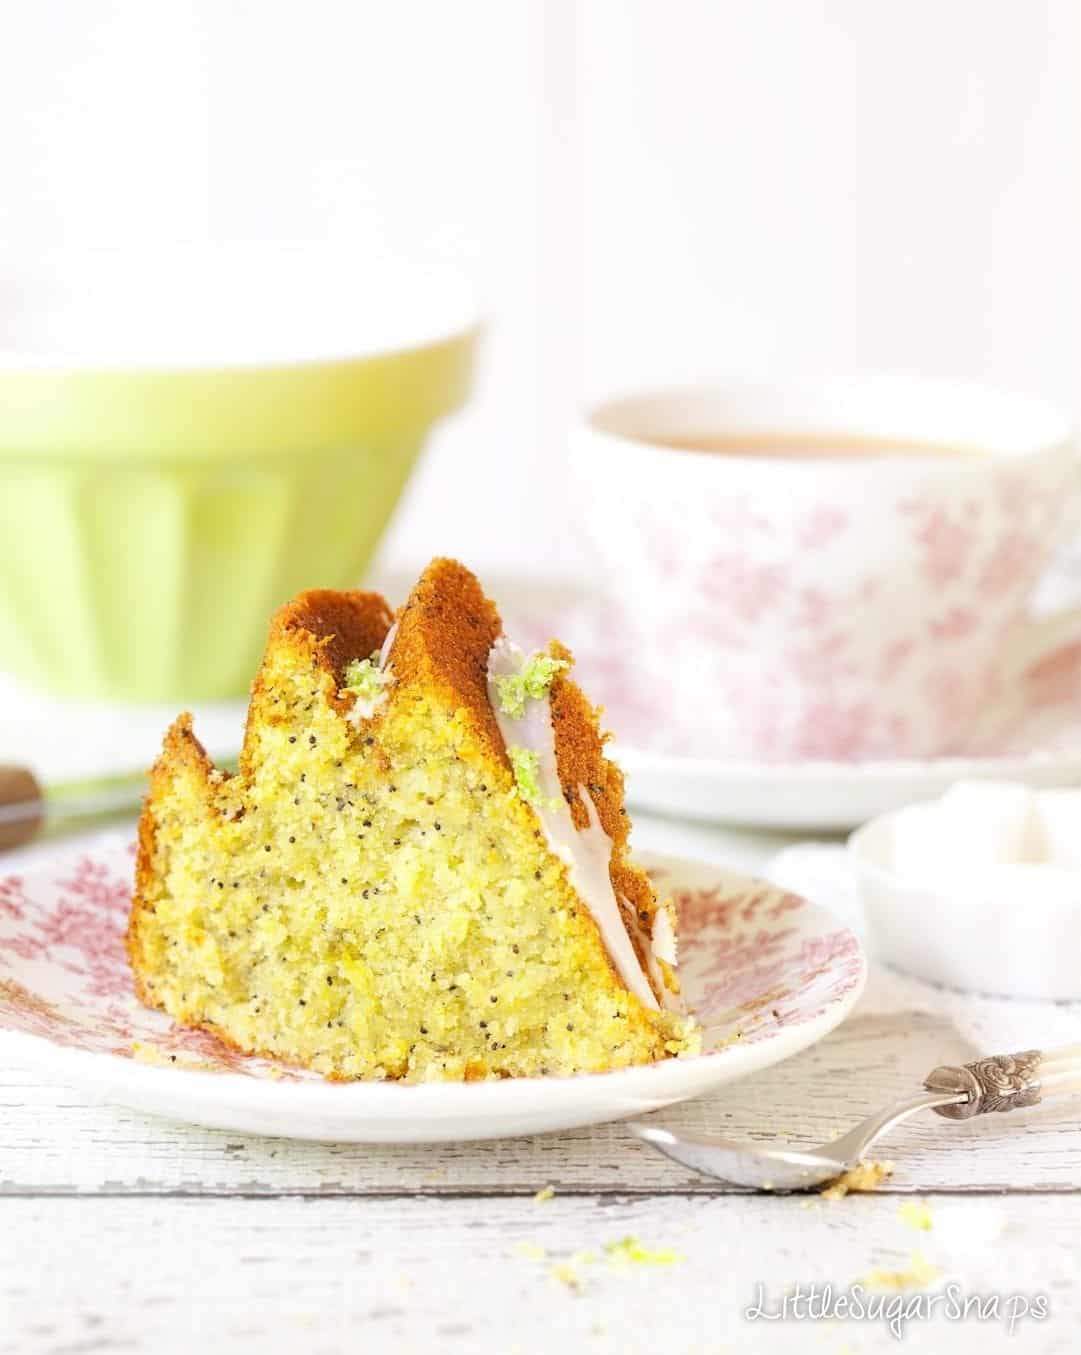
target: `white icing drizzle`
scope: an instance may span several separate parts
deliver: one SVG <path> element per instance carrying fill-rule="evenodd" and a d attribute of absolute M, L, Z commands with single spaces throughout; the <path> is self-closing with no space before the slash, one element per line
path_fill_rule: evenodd
<path fill-rule="evenodd" d="M 395 681 L 392 667 L 388 662 L 389 654 L 398 630 L 398 624 L 396 620 L 388 630 L 378 654 L 372 656 L 376 669 L 384 675 L 383 685 L 372 696 L 364 697 L 356 694 L 354 702 L 346 717 L 352 723 L 358 726 L 362 721 L 370 719 L 380 710 L 387 700 L 389 694 L 387 689 Z"/>
<path fill-rule="evenodd" d="M 682 1015 L 687 1011 L 681 994 L 669 990 L 660 961 L 664 960 L 672 969 L 676 968 L 676 939 L 669 910 L 670 905 L 661 904 L 654 915 L 651 935 L 647 936 L 638 923 L 632 907 L 627 900 L 622 899 L 631 918 L 636 938 L 645 956 L 650 977 L 661 994 L 662 1005 L 665 1010 Z"/>
<path fill-rule="evenodd" d="M 398 630 L 398 622 L 394 621 L 388 631 L 381 646 L 378 657 L 378 667 L 382 669 L 386 668 L 389 654 L 396 637 Z"/>
<path fill-rule="evenodd" d="M 654 917 L 652 929 L 652 949 L 657 958 L 663 960 L 674 969 L 677 965 L 677 941 L 668 907 L 659 907 Z"/>
<path fill-rule="evenodd" d="M 605 948 L 625 986 L 650 1010 L 659 1011 L 658 1001 L 645 975 L 623 919 L 610 877 L 612 842 L 603 829 L 594 804 L 585 785 L 578 790 L 590 820 L 587 829 L 576 829 L 559 780 L 550 698 L 527 699 L 522 717 L 511 717 L 502 711 L 496 678 L 519 673 L 525 657 L 520 649 L 503 636 L 491 648 L 488 665 L 489 698 L 506 747 L 522 747 L 536 754 L 538 761 L 537 780 L 542 794 L 533 806 L 551 849 L 564 863 L 572 886 L 586 904 L 599 929 Z M 653 957 L 648 945 L 643 945 L 646 953 Z"/>

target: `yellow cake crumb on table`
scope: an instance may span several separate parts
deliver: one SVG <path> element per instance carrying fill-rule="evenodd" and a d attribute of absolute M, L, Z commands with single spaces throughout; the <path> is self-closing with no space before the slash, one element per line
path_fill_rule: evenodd
<path fill-rule="evenodd" d="M 681 1263 L 685 1258 L 679 1251 L 670 1248 L 654 1249 L 646 1248 L 637 1237 L 629 1235 L 623 1238 L 605 1245 L 605 1251 L 610 1263 L 616 1266 L 634 1265 L 665 1266 Z"/>
<path fill-rule="evenodd" d="M 873 1270 L 863 1277 L 861 1282 L 869 1289 L 892 1291 L 925 1288 L 935 1282 L 942 1273 L 940 1269 L 929 1262 L 920 1251 L 914 1251 L 911 1255 L 908 1267 L 904 1270 L 892 1271 L 881 1269 Z"/>
<path fill-rule="evenodd" d="M 822 1198 L 832 1201 L 840 1200 L 850 1193 L 864 1193 L 873 1191 L 894 1171 L 894 1163 L 887 1161 L 871 1161 L 859 1163 L 833 1180 L 819 1192 Z"/>
<path fill-rule="evenodd" d="M 522 1241 L 517 1243 L 514 1249 L 514 1254 L 524 1259 L 535 1260 L 544 1260 L 548 1254 L 545 1249 L 533 1243 L 526 1241 Z"/>
<path fill-rule="evenodd" d="M 559 1262 L 551 1267 L 549 1273 L 552 1278 L 572 1290 L 579 1290 L 584 1283 L 586 1270 L 596 1262 L 597 1258 L 595 1253 L 589 1250 L 582 1250 L 574 1253 L 563 1262 Z"/>
<path fill-rule="evenodd" d="M 549 1201 L 555 1196 L 555 1189 L 550 1183 L 536 1192 L 534 1196 L 535 1203 L 544 1203 Z"/>
<path fill-rule="evenodd" d="M 905 1201 L 898 1208 L 898 1217 L 909 1226 L 918 1230 L 927 1231 L 931 1230 L 933 1226 L 933 1217 L 930 1209 L 925 1201 Z"/>

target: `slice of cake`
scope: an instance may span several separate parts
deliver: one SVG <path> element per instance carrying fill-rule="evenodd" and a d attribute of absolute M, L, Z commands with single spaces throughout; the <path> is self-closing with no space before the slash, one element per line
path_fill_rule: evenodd
<path fill-rule="evenodd" d="M 628 861 L 622 774 L 605 758 L 595 712 L 568 676 L 572 656 L 557 644 L 527 659 L 503 636 L 499 616 L 471 573 L 455 561 L 435 560 L 395 621 L 384 600 L 372 593 L 304 592 L 276 615 L 252 694 L 239 770 L 230 776 L 214 768 L 183 715 L 166 735 L 141 820 L 128 948 L 140 998 L 184 1023 L 209 1029 L 242 1050 L 275 1056 L 337 1078 L 451 1079 L 590 1072 L 661 1059 L 696 1047 L 697 1033 L 680 1008 L 673 906 L 658 902 L 645 874 Z"/>

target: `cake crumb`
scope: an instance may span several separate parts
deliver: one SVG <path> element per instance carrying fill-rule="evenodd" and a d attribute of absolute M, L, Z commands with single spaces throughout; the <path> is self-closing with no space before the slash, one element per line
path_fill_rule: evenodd
<path fill-rule="evenodd" d="M 836 1178 L 820 1191 L 822 1198 L 832 1201 L 840 1200 L 849 1193 L 863 1193 L 875 1190 L 894 1170 L 894 1164 L 890 1161 L 861 1162 Z"/>
<path fill-rule="evenodd" d="M 536 1192 L 533 1198 L 536 1203 L 544 1203 L 549 1201 L 555 1196 L 555 1189 L 550 1183 Z"/>
<path fill-rule="evenodd" d="M 220 1067 L 211 1061 L 196 1055 L 185 1053 L 174 1053 L 154 1043 L 135 1040 L 131 1045 L 131 1054 L 134 1061 L 152 1066 L 167 1068 L 180 1067 L 187 1069 L 214 1072 L 223 1071 Z"/>
<path fill-rule="evenodd" d="M 897 1291 L 916 1288 L 925 1288 L 941 1275 L 939 1268 L 929 1263 L 921 1252 L 915 1250 L 910 1257 L 908 1269 L 899 1271 L 873 1270 L 863 1278 L 862 1282 L 867 1288 L 880 1290 Z"/>
<path fill-rule="evenodd" d="M 610 1270 L 618 1271 L 633 1265 L 666 1266 L 681 1263 L 686 1259 L 680 1252 L 670 1248 L 648 1249 L 633 1235 L 604 1244 L 604 1256 Z M 598 1255 L 590 1250 L 580 1250 L 549 1267 L 549 1276 L 570 1290 L 580 1291 L 585 1282 L 585 1271 L 599 1261 Z M 545 1259 L 545 1250 L 525 1241 L 514 1248 L 516 1255 L 533 1260 Z"/>
<path fill-rule="evenodd" d="M 533 1260 L 544 1260 L 547 1254 L 545 1249 L 535 1244 L 528 1241 L 521 1241 L 514 1247 L 513 1251 L 515 1255 L 524 1259 Z"/>
<path fill-rule="evenodd" d="M 574 1253 L 563 1262 L 558 1263 L 551 1267 L 550 1272 L 551 1277 L 572 1290 L 580 1290 L 584 1281 L 584 1272 L 586 1268 L 594 1263 L 597 1258 L 593 1252 L 586 1250 Z"/>
<path fill-rule="evenodd" d="M 157 1066 L 164 1066 L 168 1061 L 159 1048 L 153 1044 L 134 1040 L 131 1045 L 132 1058 L 136 1061 Z"/>
<path fill-rule="evenodd" d="M 905 1201 L 898 1208 L 898 1217 L 909 1226 L 918 1230 L 929 1231 L 933 1226 L 933 1220 L 931 1211 L 925 1201 Z"/>
<path fill-rule="evenodd" d="M 638 1238 L 629 1235 L 617 1241 L 605 1244 L 605 1250 L 611 1265 L 620 1266 L 632 1264 L 641 1265 L 669 1265 L 681 1263 L 685 1259 L 683 1255 L 674 1249 L 668 1248 L 653 1250 L 645 1248 Z"/>

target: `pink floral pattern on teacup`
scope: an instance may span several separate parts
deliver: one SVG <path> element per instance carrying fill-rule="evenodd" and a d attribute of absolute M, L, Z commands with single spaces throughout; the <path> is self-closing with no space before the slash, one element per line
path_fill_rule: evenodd
<path fill-rule="evenodd" d="M 135 997 L 124 945 L 134 857 L 130 845 L 111 842 L 58 868 L 0 878 L 0 1027 L 71 1049 L 199 1072 L 236 1073 L 258 1078 L 315 1079 L 314 1074 L 240 1054 L 208 1034 L 178 1027 L 162 1014 L 143 1007 Z M 849 1002 L 865 980 L 865 961 L 855 935 L 804 900 L 779 888 L 704 866 L 678 864 L 656 869 L 657 888 L 675 898 L 680 918 L 681 973 L 688 1002 L 703 1026 L 706 1052 L 721 1053 L 736 1042 L 759 1042 L 784 1029 L 829 1017 Z"/>
<path fill-rule="evenodd" d="M 602 631 L 578 646 L 584 682 L 591 684 L 594 654 L 606 651 L 609 679 L 596 688 L 621 739 L 647 751 L 739 761 L 861 761 L 958 755 L 979 750 L 988 711 L 1023 706 L 1024 665 L 1015 661 L 1033 642 L 1028 607 L 1062 539 L 1076 498 L 1076 473 L 1065 441 L 1030 455 L 889 458 L 881 462 L 774 462 L 645 451 L 601 438 L 582 446 L 578 471 L 588 491 L 619 479 L 618 509 L 600 513 L 592 536 L 606 569 L 611 600 Z M 622 674 L 613 673 L 612 649 L 627 655 Z M 1040 701 L 1048 685 L 1033 684 L 1030 698 Z M 1081 641 L 1081 611 L 1072 638 Z"/>

